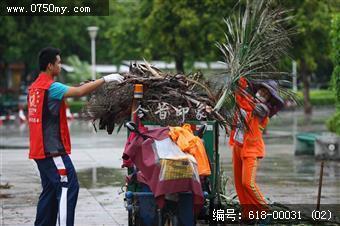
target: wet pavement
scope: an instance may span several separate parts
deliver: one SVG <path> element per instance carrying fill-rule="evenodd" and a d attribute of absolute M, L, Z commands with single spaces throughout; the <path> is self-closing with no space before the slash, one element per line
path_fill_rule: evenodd
<path fill-rule="evenodd" d="M 94 132 L 91 123 L 80 121 L 72 121 L 70 124 L 72 145 L 73 149 L 71 157 L 77 171 L 81 187 L 76 212 L 76 225 L 127 225 L 127 213 L 123 204 L 124 193 L 121 193 L 121 186 L 124 185 L 125 170 L 120 168 L 121 164 L 121 157 L 126 139 L 126 132 L 123 128 L 118 134 L 109 135 L 104 131 Z M 313 156 L 295 156 L 293 135 L 299 132 L 326 132 L 324 122 L 332 113 L 334 109 L 316 109 L 311 118 L 305 118 L 302 112 L 284 112 L 272 119 L 265 138 L 267 155 L 265 159 L 261 160 L 257 176 L 257 182 L 263 193 L 273 201 L 289 204 L 316 204 L 320 165 L 320 161 L 315 160 Z M 41 187 L 38 171 L 34 162 L 27 159 L 28 143 L 26 124 L 12 123 L 0 126 L 0 157 L 1 163 L 0 172 L 1 176 L 0 181 L 1 185 L 8 183 L 10 188 L 0 190 L 1 194 L 0 225 L 32 225 L 34 221 L 36 206 Z M 325 161 L 321 204 L 340 204 L 340 161 Z M 219 140 L 219 150 L 221 154 L 221 167 L 229 181 L 226 189 L 229 196 L 235 194 L 232 182 L 231 152 L 226 142 L 225 136 L 222 131 Z"/>

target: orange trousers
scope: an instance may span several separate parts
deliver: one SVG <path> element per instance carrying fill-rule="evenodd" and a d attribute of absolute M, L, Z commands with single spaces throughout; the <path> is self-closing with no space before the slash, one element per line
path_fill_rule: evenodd
<path fill-rule="evenodd" d="M 259 211 L 259 215 L 261 211 L 268 211 L 269 209 L 266 201 L 265 200 L 256 183 L 256 174 L 258 163 L 258 157 L 243 157 L 241 153 L 243 147 L 236 144 L 233 147 L 233 167 L 235 188 L 242 208 L 242 219 L 249 219 L 249 211 Z"/>

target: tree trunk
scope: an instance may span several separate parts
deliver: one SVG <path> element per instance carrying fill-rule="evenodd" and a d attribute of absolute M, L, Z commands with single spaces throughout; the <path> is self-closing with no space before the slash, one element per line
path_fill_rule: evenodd
<path fill-rule="evenodd" d="M 179 73 L 183 74 L 184 72 L 184 59 L 183 54 L 177 54 L 175 57 L 175 64 L 177 73 Z"/>
<path fill-rule="evenodd" d="M 310 100 L 310 92 L 309 94 L 310 86 L 310 74 L 306 63 L 304 59 L 302 59 L 301 62 L 301 72 L 303 84 L 303 96 L 304 112 L 307 116 L 308 115 L 312 114 L 312 106 Z"/>

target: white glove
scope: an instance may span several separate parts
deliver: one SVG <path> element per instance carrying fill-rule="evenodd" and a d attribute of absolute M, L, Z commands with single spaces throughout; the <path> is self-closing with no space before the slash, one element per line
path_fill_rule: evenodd
<path fill-rule="evenodd" d="M 119 74 L 115 73 L 114 74 L 110 74 L 103 77 L 103 78 L 106 84 L 107 83 L 115 81 L 119 83 L 123 82 L 124 78 L 124 77 Z"/>
<path fill-rule="evenodd" d="M 267 107 L 268 106 L 262 103 L 256 103 L 254 110 L 254 113 L 261 118 L 263 118 L 269 115 L 269 108 Z"/>

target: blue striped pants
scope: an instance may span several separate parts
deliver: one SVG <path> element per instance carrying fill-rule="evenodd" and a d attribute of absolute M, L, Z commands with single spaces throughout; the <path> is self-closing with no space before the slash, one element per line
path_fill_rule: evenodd
<path fill-rule="evenodd" d="M 42 188 L 42 192 L 40 195 L 37 207 L 37 211 L 35 223 L 36 226 L 55 226 L 56 224 L 62 226 L 73 226 L 74 224 L 75 209 L 78 197 L 79 187 L 77 176 L 74 167 L 70 158 L 67 154 L 62 156 L 50 157 L 36 161 L 40 173 Z"/>

